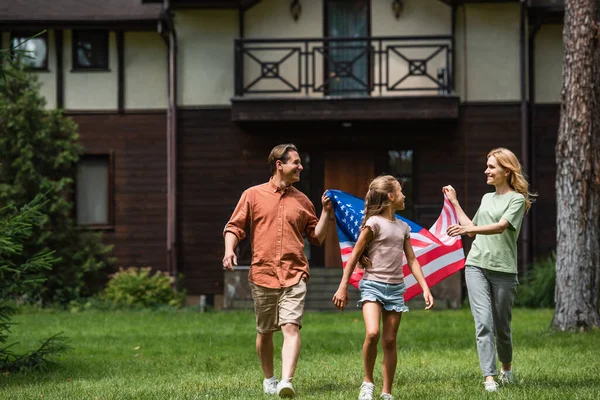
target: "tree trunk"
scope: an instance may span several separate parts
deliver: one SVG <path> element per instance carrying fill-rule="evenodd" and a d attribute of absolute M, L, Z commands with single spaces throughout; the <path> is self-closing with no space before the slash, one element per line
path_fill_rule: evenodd
<path fill-rule="evenodd" d="M 563 35 L 564 53 L 561 117 L 556 148 L 557 243 L 555 309 L 552 327 L 561 330 L 584 330 L 600 325 L 598 306 L 600 286 L 600 52 L 600 2 L 596 0 L 566 0 Z"/>

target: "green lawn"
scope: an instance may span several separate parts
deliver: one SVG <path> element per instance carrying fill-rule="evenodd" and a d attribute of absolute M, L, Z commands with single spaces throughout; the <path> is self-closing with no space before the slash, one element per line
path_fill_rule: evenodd
<path fill-rule="evenodd" d="M 38 340 L 63 330 L 74 349 L 58 359 L 58 367 L 46 373 L 29 373 L 0 376 L 0 399 L 266 399 L 274 397 L 262 395 L 262 377 L 254 348 L 255 336 L 253 314 L 249 312 L 198 313 L 186 310 L 154 312 L 104 312 L 88 311 L 79 313 L 26 311 L 16 316 L 12 339 L 31 349 Z M 547 331 L 552 315 L 552 310 L 516 310 L 514 315 L 515 365 L 517 384 L 492 394 L 484 393 L 477 360 L 472 317 L 468 310 L 425 311 L 413 310 L 405 315 L 398 334 L 399 362 L 393 394 L 400 399 L 460 399 L 464 398 L 533 399 L 600 399 L 600 330 L 579 334 L 553 333 Z M 361 349 L 364 331 L 361 314 L 356 311 L 340 313 L 307 313 L 302 331 L 303 346 L 294 384 L 300 399 L 356 399 L 362 376 Z M 376 369 L 376 393 L 381 390 L 380 357 Z M 281 346 L 281 334 L 276 336 L 276 346 Z"/>

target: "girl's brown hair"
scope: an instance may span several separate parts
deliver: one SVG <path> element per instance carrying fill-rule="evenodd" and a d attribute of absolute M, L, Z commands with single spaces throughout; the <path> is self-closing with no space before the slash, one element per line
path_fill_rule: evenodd
<path fill-rule="evenodd" d="M 367 220 L 371 217 L 377 215 L 381 215 L 391 204 L 388 194 L 395 192 L 396 188 L 395 183 L 398 182 L 396 178 L 390 175 L 381 175 L 373 180 L 370 184 L 368 191 L 365 197 L 365 201 L 364 218 L 361 225 L 361 229 L 365 228 Z M 372 263 L 364 251 L 359 260 L 359 266 L 363 268 L 372 266 Z"/>

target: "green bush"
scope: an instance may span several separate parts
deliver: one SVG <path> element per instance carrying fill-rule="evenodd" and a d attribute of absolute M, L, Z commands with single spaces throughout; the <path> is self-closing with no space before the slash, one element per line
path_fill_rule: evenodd
<path fill-rule="evenodd" d="M 518 289 L 515 301 L 515 306 L 534 308 L 551 308 L 555 306 L 555 281 L 556 275 L 555 271 L 556 265 L 556 256 L 554 252 L 550 256 L 535 263 L 525 276 L 520 279 L 521 283 Z"/>
<path fill-rule="evenodd" d="M 104 299 L 117 306 L 150 308 L 161 306 L 181 307 L 184 302 L 186 294 L 185 290 L 178 290 L 173 287 L 174 282 L 174 278 L 160 271 L 153 273 L 150 267 L 144 268 L 138 268 L 133 267 L 125 269 L 121 268 L 117 273 L 111 275 L 103 294 Z"/>

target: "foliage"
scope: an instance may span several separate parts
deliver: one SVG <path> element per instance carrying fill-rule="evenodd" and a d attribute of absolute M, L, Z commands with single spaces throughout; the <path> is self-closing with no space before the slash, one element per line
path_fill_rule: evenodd
<path fill-rule="evenodd" d="M 141 307 L 148 308 L 166 305 L 176 307 L 182 306 L 185 299 L 186 294 L 185 290 L 176 290 L 173 286 L 175 279 L 160 271 L 152 272 L 151 267 L 141 268 L 132 267 L 125 269 L 121 268 L 118 272 L 112 275 L 104 291 L 103 297 L 110 302 L 118 306 L 133 307 Z"/>
<path fill-rule="evenodd" d="M 0 371 L 18 371 L 26 369 L 45 368 L 51 364 L 51 356 L 64 352 L 67 348 L 64 337 L 58 334 L 44 340 L 39 348 L 22 354 L 14 353 L 11 348 L 15 343 L 7 345 L 12 324 L 11 319 L 17 309 L 9 303 L 10 299 L 35 292 L 43 283 L 42 272 L 51 270 L 52 264 L 57 261 L 52 251 L 44 249 L 19 263 L 14 262 L 15 256 L 20 254 L 23 250 L 23 243 L 29 240 L 33 234 L 33 227 L 43 222 L 45 217 L 40 210 L 46 205 L 42 195 L 38 195 L 35 199 L 20 210 L 16 210 L 13 205 L 0 210 L 7 217 L 0 221 L 0 347 Z"/>
<path fill-rule="evenodd" d="M 552 253 L 550 256 L 535 263 L 525 276 L 521 279 L 521 283 L 518 289 L 515 301 L 515 305 L 523 307 L 538 308 L 550 308 L 555 306 L 555 292 L 556 270 L 556 254 Z"/>
<path fill-rule="evenodd" d="M 10 254 L 12 264 L 19 265 L 44 249 L 55 249 L 57 261 L 51 273 L 41 270 L 45 280 L 44 286 L 35 294 L 44 304 L 55 302 L 66 304 L 73 299 L 89 296 L 100 288 L 92 283 L 100 280 L 100 271 L 113 261 L 106 255 L 112 248 L 103 244 L 101 234 L 77 229 L 72 218 L 72 188 L 78 160 L 84 149 L 78 142 L 77 126 L 71 119 L 65 118 L 60 110 L 45 110 L 45 101 L 39 93 L 39 84 L 35 75 L 27 73 L 23 67 L 7 65 L 5 69 L 4 79 L 0 81 L 0 182 L 0 203 L 13 207 L 21 207 L 41 192 L 46 194 L 48 201 L 39 209 L 43 216 L 39 224 L 33 227 L 33 233 L 23 245 L 22 254 Z M 5 210 L 0 212 L 0 218 L 7 215 Z"/>

